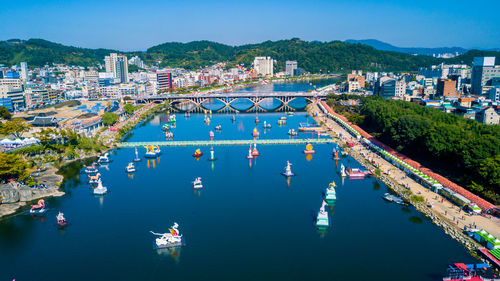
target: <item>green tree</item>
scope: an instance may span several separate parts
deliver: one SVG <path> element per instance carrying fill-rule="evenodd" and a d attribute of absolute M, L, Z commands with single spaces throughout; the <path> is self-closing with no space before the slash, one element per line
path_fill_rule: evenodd
<path fill-rule="evenodd" d="M 22 134 L 28 131 L 33 126 L 23 119 L 17 118 L 14 119 L 3 123 L 2 124 L 0 128 L 0 133 L 6 135 L 11 134 L 15 136 L 17 138 L 21 138 Z"/>
<path fill-rule="evenodd" d="M 135 108 L 132 104 L 128 103 L 123 107 L 124 111 L 128 114 L 130 114 L 134 113 L 135 109 Z"/>
<path fill-rule="evenodd" d="M 26 179 L 29 175 L 29 166 L 27 162 L 22 158 L 19 155 L 2 153 L 0 151 L 0 179 L 5 180 L 12 178 L 20 180 Z"/>
<path fill-rule="evenodd" d="M 10 120 L 12 116 L 11 114 L 6 107 L 0 106 L 0 118 L 8 120 Z"/>
<path fill-rule="evenodd" d="M 119 121 L 119 116 L 115 113 L 105 112 L 102 116 L 103 123 L 108 126 L 110 126 L 114 124 Z"/>

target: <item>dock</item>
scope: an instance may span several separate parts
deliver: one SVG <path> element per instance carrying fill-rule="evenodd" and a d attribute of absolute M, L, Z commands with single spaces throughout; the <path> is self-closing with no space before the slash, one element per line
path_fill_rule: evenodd
<path fill-rule="evenodd" d="M 262 145 L 295 145 L 311 143 L 312 144 L 325 144 L 333 142 L 330 138 L 320 138 L 318 139 L 264 139 L 252 140 L 254 139 L 246 140 L 203 140 L 195 141 L 197 140 L 177 141 L 155 141 L 133 142 L 124 142 L 118 143 L 118 147 L 140 147 L 148 145 L 161 146 L 177 147 L 188 146 L 226 146 L 245 145 L 247 146 L 255 144 Z"/>

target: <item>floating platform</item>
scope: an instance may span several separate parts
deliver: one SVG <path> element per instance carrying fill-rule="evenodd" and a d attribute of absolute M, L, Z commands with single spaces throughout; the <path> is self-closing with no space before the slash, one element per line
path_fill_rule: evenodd
<path fill-rule="evenodd" d="M 255 144 L 264 145 L 274 145 L 305 144 L 311 143 L 312 144 L 326 144 L 331 143 L 331 138 L 320 138 L 318 139 L 260 139 L 256 140 L 252 139 L 248 140 L 220 140 L 198 141 L 167 141 L 145 142 L 123 142 L 118 144 L 119 147 L 140 147 L 148 145 L 159 146 L 210 146 L 233 145 L 245 145 L 247 146 Z"/>

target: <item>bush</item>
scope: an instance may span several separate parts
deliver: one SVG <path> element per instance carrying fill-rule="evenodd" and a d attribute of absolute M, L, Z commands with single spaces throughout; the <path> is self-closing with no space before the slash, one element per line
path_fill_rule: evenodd
<path fill-rule="evenodd" d="M 119 116 L 115 113 L 105 112 L 102 116 L 103 123 L 108 126 L 110 126 L 114 124 L 119 121 Z"/>
<path fill-rule="evenodd" d="M 421 203 L 425 202 L 425 200 L 423 196 L 417 195 L 412 195 L 410 198 L 411 201 L 415 203 Z"/>

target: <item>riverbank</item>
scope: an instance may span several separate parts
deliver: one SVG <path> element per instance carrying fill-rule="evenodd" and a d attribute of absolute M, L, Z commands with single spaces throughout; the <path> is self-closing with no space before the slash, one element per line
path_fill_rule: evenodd
<path fill-rule="evenodd" d="M 28 202 L 44 198 L 53 197 L 58 197 L 62 196 L 66 193 L 60 190 L 60 185 L 63 180 L 63 176 L 58 174 L 57 175 L 58 169 L 52 166 L 48 166 L 44 171 L 40 172 L 38 176 L 34 178 L 39 182 L 43 183 L 46 187 L 35 188 L 21 185 L 16 182 L 0 185 L 0 192 L 2 203 L 0 206 L 0 219 L 5 216 L 16 213 L 19 209 L 27 205 Z"/>
<path fill-rule="evenodd" d="M 6 216 L 14 214 L 27 205 L 32 201 L 44 198 L 55 197 L 59 197 L 65 194 L 60 188 L 64 180 L 63 176 L 59 174 L 64 167 L 76 161 L 82 161 L 86 159 L 99 157 L 100 153 L 94 152 L 86 153 L 82 151 L 78 157 L 70 159 L 64 159 L 56 166 L 60 166 L 60 169 L 51 164 L 47 164 L 43 165 L 44 169 L 38 173 L 34 178 L 37 182 L 43 183 L 46 187 L 40 188 L 29 187 L 16 182 L 0 185 L 0 219 Z M 116 146 L 115 142 L 120 141 L 121 137 L 136 126 L 140 122 L 152 114 L 163 108 L 164 104 L 157 104 L 151 103 L 136 111 L 130 118 L 118 123 L 116 130 L 110 131 L 108 128 L 100 134 L 99 139 L 104 140 L 107 145 L 106 149 L 102 152 L 108 151 Z"/>
<path fill-rule="evenodd" d="M 377 167 L 381 172 L 379 179 L 389 186 L 393 191 L 416 207 L 416 209 L 430 219 L 435 224 L 444 229 L 446 233 L 466 247 L 474 256 L 477 249 L 483 247 L 463 233 L 463 229 L 474 227 L 480 229 L 484 229 L 495 236 L 500 238 L 500 221 L 496 218 L 477 215 L 470 215 L 441 196 L 433 192 L 411 179 L 403 172 L 384 159 L 367 149 L 353 137 L 342 127 L 337 123 L 329 118 L 324 117 L 323 113 L 317 105 L 308 105 L 308 113 L 320 124 L 325 124 L 334 130 L 329 132 L 336 143 L 344 147 L 348 141 L 354 143 L 354 147 L 347 152 L 367 169 L 371 170 L 374 174 Z M 423 197 L 423 202 L 418 202 L 412 199 L 414 195 Z"/>

